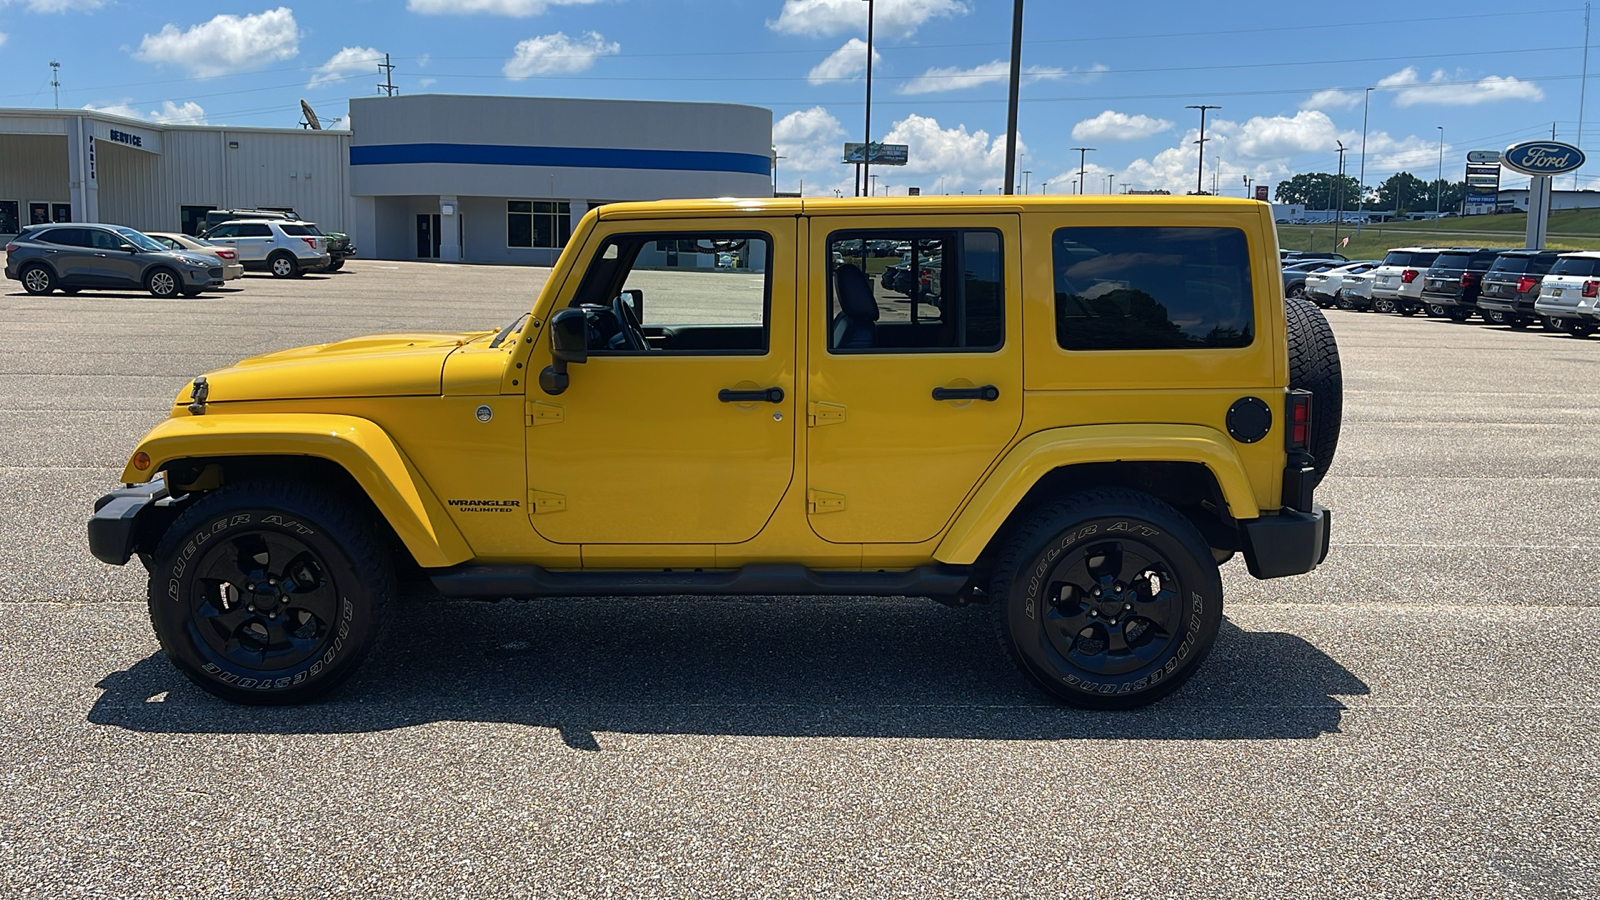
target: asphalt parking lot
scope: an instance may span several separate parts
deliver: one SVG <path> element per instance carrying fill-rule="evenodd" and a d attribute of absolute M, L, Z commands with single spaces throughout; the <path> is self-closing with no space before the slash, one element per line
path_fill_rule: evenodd
<path fill-rule="evenodd" d="M 1595 438 L 1600 432 L 1600 341 L 1332 310 L 1347 372 L 1346 427 L 1335 469 L 1318 497 L 1336 511 L 1333 554 L 1312 576 L 1255 583 L 1238 560 L 1225 568 L 1228 623 L 1208 664 L 1183 690 L 1153 707 L 1124 715 L 1070 711 L 1043 700 L 1009 668 L 981 610 L 951 610 L 923 600 L 579 600 L 513 604 L 411 603 L 384 654 L 331 702 L 296 709 L 244 709 L 192 689 L 160 656 L 144 610 L 142 569 L 104 567 L 86 552 L 83 521 L 138 439 L 194 374 L 257 352 L 383 330 L 495 328 L 530 307 L 545 270 L 352 261 L 344 272 L 287 282 L 247 276 L 242 291 L 173 302 L 128 293 L 29 298 L 11 281 L 0 286 L 0 670 L 11 673 L 0 688 L 0 894 L 11 896 L 636 895 L 1593 897 L 1600 893 L 1600 599 Z"/>

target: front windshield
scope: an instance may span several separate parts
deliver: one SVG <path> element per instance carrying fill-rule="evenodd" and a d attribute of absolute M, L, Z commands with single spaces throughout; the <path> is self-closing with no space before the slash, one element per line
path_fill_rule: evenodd
<path fill-rule="evenodd" d="M 119 236 L 143 250 L 150 251 L 167 251 L 169 248 L 147 236 L 130 228 L 118 227 L 113 229 Z"/>

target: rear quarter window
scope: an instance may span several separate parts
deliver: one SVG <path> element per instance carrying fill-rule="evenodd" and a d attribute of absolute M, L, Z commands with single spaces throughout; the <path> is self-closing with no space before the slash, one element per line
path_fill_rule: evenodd
<path fill-rule="evenodd" d="M 1253 341 L 1254 311 L 1248 244 L 1243 230 L 1205 227 L 1069 227 L 1056 230 L 1053 237 L 1057 344 L 1074 351 L 1109 350 L 1232 348 L 1248 346 Z"/>
<path fill-rule="evenodd" d="M 314 236 L 318 234 L 315 229 L 301 225 L 284 224 L 280 226 L 285 234 L 296 237 Z"/>
<path fill-rule="evenodd" d="M 1600 268 L 1600 259 L 1581 257 L 1575 258 L 1566 258 L 1558 260 L 1549 272 L 1550 275 L 1563 276 L 1588 277 L 1597 274 L 1597 268 Z"/>

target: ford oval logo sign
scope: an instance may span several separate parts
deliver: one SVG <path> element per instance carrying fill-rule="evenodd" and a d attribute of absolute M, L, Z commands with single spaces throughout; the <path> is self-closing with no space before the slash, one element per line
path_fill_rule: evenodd
<path fill-rule="evenodd" d="M 1520 173 L 1537 176 L 1551 176 L 1571 172 L 1584 165 L 1585 157 L 1581 150 L 1571 145 L 1550 141 L 1531 141 L 1510 146 L 1501 157 L 1502 164 Z"/>

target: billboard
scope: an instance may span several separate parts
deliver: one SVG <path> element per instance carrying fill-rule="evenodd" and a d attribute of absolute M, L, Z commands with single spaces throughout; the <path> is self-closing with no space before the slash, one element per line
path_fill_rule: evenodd
<path fill-rule="evenodd" d="M 876 143 L 871 143 L 871 159 L 867 159 L 866 144 L 862 142 L 846 142 L 844 146 L 843 162 L 858 164 L 866 162 L 872 165 L 889 166 L 904 166 L 908 164 L 909 145 Z"/>

